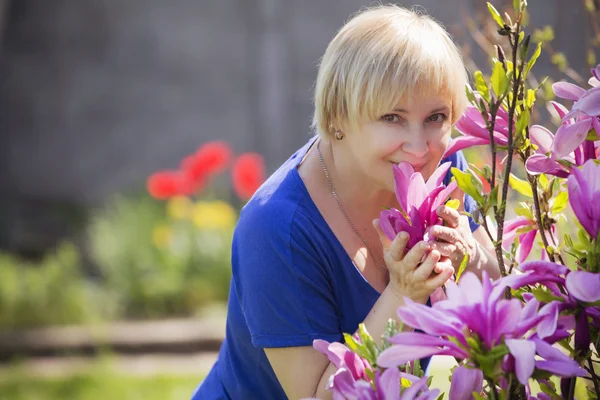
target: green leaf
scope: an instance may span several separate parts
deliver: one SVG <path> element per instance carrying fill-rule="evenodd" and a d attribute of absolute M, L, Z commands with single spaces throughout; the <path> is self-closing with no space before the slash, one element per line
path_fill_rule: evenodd
<path fill-rule="evenodd" d="M 489 89 L 481 71 L 476 71 L 474 74 L 474 81 L 476 90 L 477 90 L 484 100 L 489 101 Z"/>
<path fill-rule="evenodd" d="M 508 88 L 509 84 L 509 80 L 504 69 L 503 65 L 500 61 L 496 61 L 494 65 L 491 77 L 492 88 L 498 98 L 502 97 L 506 92 Z"/>
<path fill-rule="evenodd" d="M 528 89 L 525 101 L 525 104 L 526 108 L 531 109 L 533 106 L 535 102 L 536 98 L 536 92 L 532 89 Z"/>
<path fill-rule="evenodd" d="M 520 10 L 521 4 L 521 1 L 519 0 L 513 0 L 513 8 L 517 14 Z"/>
<path fill-rule="evenodd" d="M 541 184 L 543 188 L 546 188 L 548 184 L 548 179 L 546 175 L 544 174 L 540 174 L 538 178 L 539 183 Z"/>
<path fill-rule="evenodd" d="M 509 183 L 511 187 L 519 193 L 527 197 L 532 198 L 533 198 L 533 195 L 531 187 L 529 183 L 516 177 L 516 176 L 511 173 L 509 177 Z"/>
<path fill-rule="evenodd" d="M 515 212 L 518 216 L 522 216 L 527 218 L 531 220 L 533 220 L 533 216 L 531 208 L 529 204 L 524 202 L 520 202 L 518 206 L 515 208 Z"/>
<path fill-rule="evenodd" d="M 468 83 L 465 88 L 467 98 L 472 105 L 476 106 L 477 104 L 476 98 L 474 93 L 470 85 Z"/>
<path fill-rule="evenodd" d="M 554 300 L 564 301 L 561 298 L 554 295 L 550 292 L 541 288 L 532 288 L 532 293 L 537 300 L 544 303 L 548 303 Z"/>
<path fill-rule="evenodd" d="M 500 14 L 497 10 L 491 3 L 487 2 L 488 9 L 492 17 L 497 24 L 503 29 L 505 24 Z"/>
<path fill-rule="evenodd" d="M 456 282 L 458 285 L 459 280 L 466 268 L 468 264 L 469 258 L 468 254 L 465 254 L 456 274 Z"/>
<path fill-rule="evenodd" d="M 483 186 L 481 182 L 478 177 L 473 174 L 469 172 L 464 172 L 457 168 L 453 167 L 451 170 L 455 178 L 460 189 L 464 192 L 469 195 L 479 204 L 483 204 L 484 200 L 482 193 Z"/>
<path fill-rule="evenodd" d="M 369 362 L 372 365 L 376 364 L 377 357 L 378 355 L 378 351 L 377 346 L 375 342 L 368 332 L 363 322 L 359 326 L 359 336 L 364 347 L 369 357 L 365 357 Z"/>
<path fill-rule="evenodd" d="M 588 133 L 586 140 L 591 141 L 596 141 L 600 140 L 600 137 L 598 133 L 592 128 Z"/>
<path fill-rule="evenodd" d="M 494 207 L 498 205 L 498 196 L 500 185 L 496 185 L 490 192 L 489 196 L 488 197 L 488 202 L 489 206 Z"/>
<path fill-rule="evenodd" d="M 460 201 L 457 199 L 452 199 L 448 201 L 447 201 L 445 205 L 447 207 L 457 210 L 460 205 Z"/>
<path fill-rule="evenodd" d="M 516 127 L 516 131 L 517 135 L 523 135 L 524 133 L 525 128 L 529 125 L 530 117 L 530 109 L 526 109 L 521 112 L 517 121 Z"/>
<path fill-rule="evenodd" d="M 537 60 L 541 53 L 542 43 L 541 41 L 537 46 L 532 56 L 528 62 L 526 67 L 525 70 L 525 76 L 526 76 L 535 64 Z"/>
<path fill-rule="evenodd" d="M 551 211 L 553 214 L 557 214 L 564 210 L 566 207 L 568 203 L 568 193 L 567 191 L 563 191 L 558 194 L 553 200 L 552 206 L 551 207 Z"/>

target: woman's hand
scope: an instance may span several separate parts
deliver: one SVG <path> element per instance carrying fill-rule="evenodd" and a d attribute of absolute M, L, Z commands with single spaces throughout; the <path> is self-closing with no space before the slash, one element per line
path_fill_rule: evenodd
<path fill-rule="evenodd" d="M 400 232 L 391 243 L 381 229 L 378 220 L 374 220 L 374 224 L 378 232 L 384 249 L 384 259 L 390 274 L 390 281 L 388 285 L 395 295 L 401 298 L 405 296 L 414 301 L 424 304 L 432 293 L 449 279 L 454 272 L 450 260 L 443 258 L 439 251 L 431 249 L 431 245 L 423 241 L 418 242 L 413 248 L 406 252 L 406 248 L 409 238 L 409 234 L 405 232 Z M 438 269 L 438 273 L 433 272 Z"/>
<path fill-rule="evenodd" d="M 429 234 L 437 239 L 431 243 L 432 249 L 437 251 L 444 257 L 448 257 L 451 261 L 453 266 L 457 271 L 465 256 L 468 256 L 468 263 L 470 264 L 476 261 L 478 248 L 477 243 L 471 232 L 467 216 L 461 214 L 455 209 L 442 205 L 436 210 L 438 215 L 445 222 L 445 226 L 439 225 L 435 225 L 429 228 Z"/>

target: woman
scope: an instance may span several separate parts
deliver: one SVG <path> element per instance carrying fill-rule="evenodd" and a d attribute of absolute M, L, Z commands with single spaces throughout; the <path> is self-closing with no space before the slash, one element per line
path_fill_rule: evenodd
<path fill-rule="evenodd" d="M 330 398 L 324 386 L 335 369 L 326 357 L 312 348 L 313 340 L 342 341 L 344 332 L 353 333 L 362 321 L 375 339 L 380 337 L 388 318 L 397 318 L 396 311 L 406 297 L 425 304 L 432 293 L 449 279 L 465 254 L 469 256 L 468 270 L 480 271 L 485 267 L 492 276 L 499 276 L 491 245 L 482 229 L 452 209 L 443 206 L 437 211 L 447 226 L 435 226 L 431 232 L 439 242 L 432 244 L 421 242 L 405 253 L 408 234 L 400 233 L 391 244 L 381 233 L 377 221 L 383 207 L 399 207 L 394 194 L 393 164 L 408 162 L 427 179 L 439 164 L 450 139 L 451 127 L 465 107 L 466 73 L 459 52 L 445 31 L 430 18 L 396 6 L 379 6 L 358 14 L 345 25 L 330 43 L 320 65 L 315 92 L 314 128 L 318 134 L 282 165 L 267 181 L 243 209 L 234 235 L 232 258 L 233 277 L 230 292 L 226 336 L 217 362 L 194 395 L 193 399 L 275 399 L 313 397 Z M 467 168 L 462 154 L 449 158 L 457 168 Z M 473 200 L 466 198 L 466 210 L 473 209 Z"/>

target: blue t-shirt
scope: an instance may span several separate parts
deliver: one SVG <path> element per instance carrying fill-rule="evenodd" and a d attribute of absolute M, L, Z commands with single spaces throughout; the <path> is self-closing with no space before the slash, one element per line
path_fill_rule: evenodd
<path fill-rule="evenodd" d="M 343 333 L 353 333 L 368 314 L 380 295 L 362 276 L 314 204 L 296 168 L 314 141 L 315 137 L 285 162 L 262 186 L 242 210 L 233 238 L 232 257 L 232 280 L 230 289 L 225 340 L 222 345 L 217 362 L 192 396 L 192 400 L 235 399 L 287 399 L 264 352 L 264 348 L 311 346 L 314 340 L 343 341 Z M 461 153 L 449 157 L 453 165 L 464 170 L 467 164 Z M 476 206 L 471 198 L 466 198 L 465 209 L 470 212 Z M 430 359 L 421 361 L 425 369 Z M 471 230 L 478 226 L 471 220 Z M 452 177 L 449 173 L 445 183 Z"/>

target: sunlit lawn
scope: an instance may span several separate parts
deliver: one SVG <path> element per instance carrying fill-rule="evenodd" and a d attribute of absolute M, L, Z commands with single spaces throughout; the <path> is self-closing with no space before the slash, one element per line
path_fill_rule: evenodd
<path fill-rule="evenodd" d="M 150 376 L 122 376 L 104 364 L 92 367 L 72 376 L 55 378 L 32 376 L 17 366 L 11 371 L 0 376 L 0 400 L 105 400 L 109 399 L 138 400 L 152 400 L 189 399 L 193 391 L 200 381 L 198 376 L 189 376 L 162 374 Z"/>

